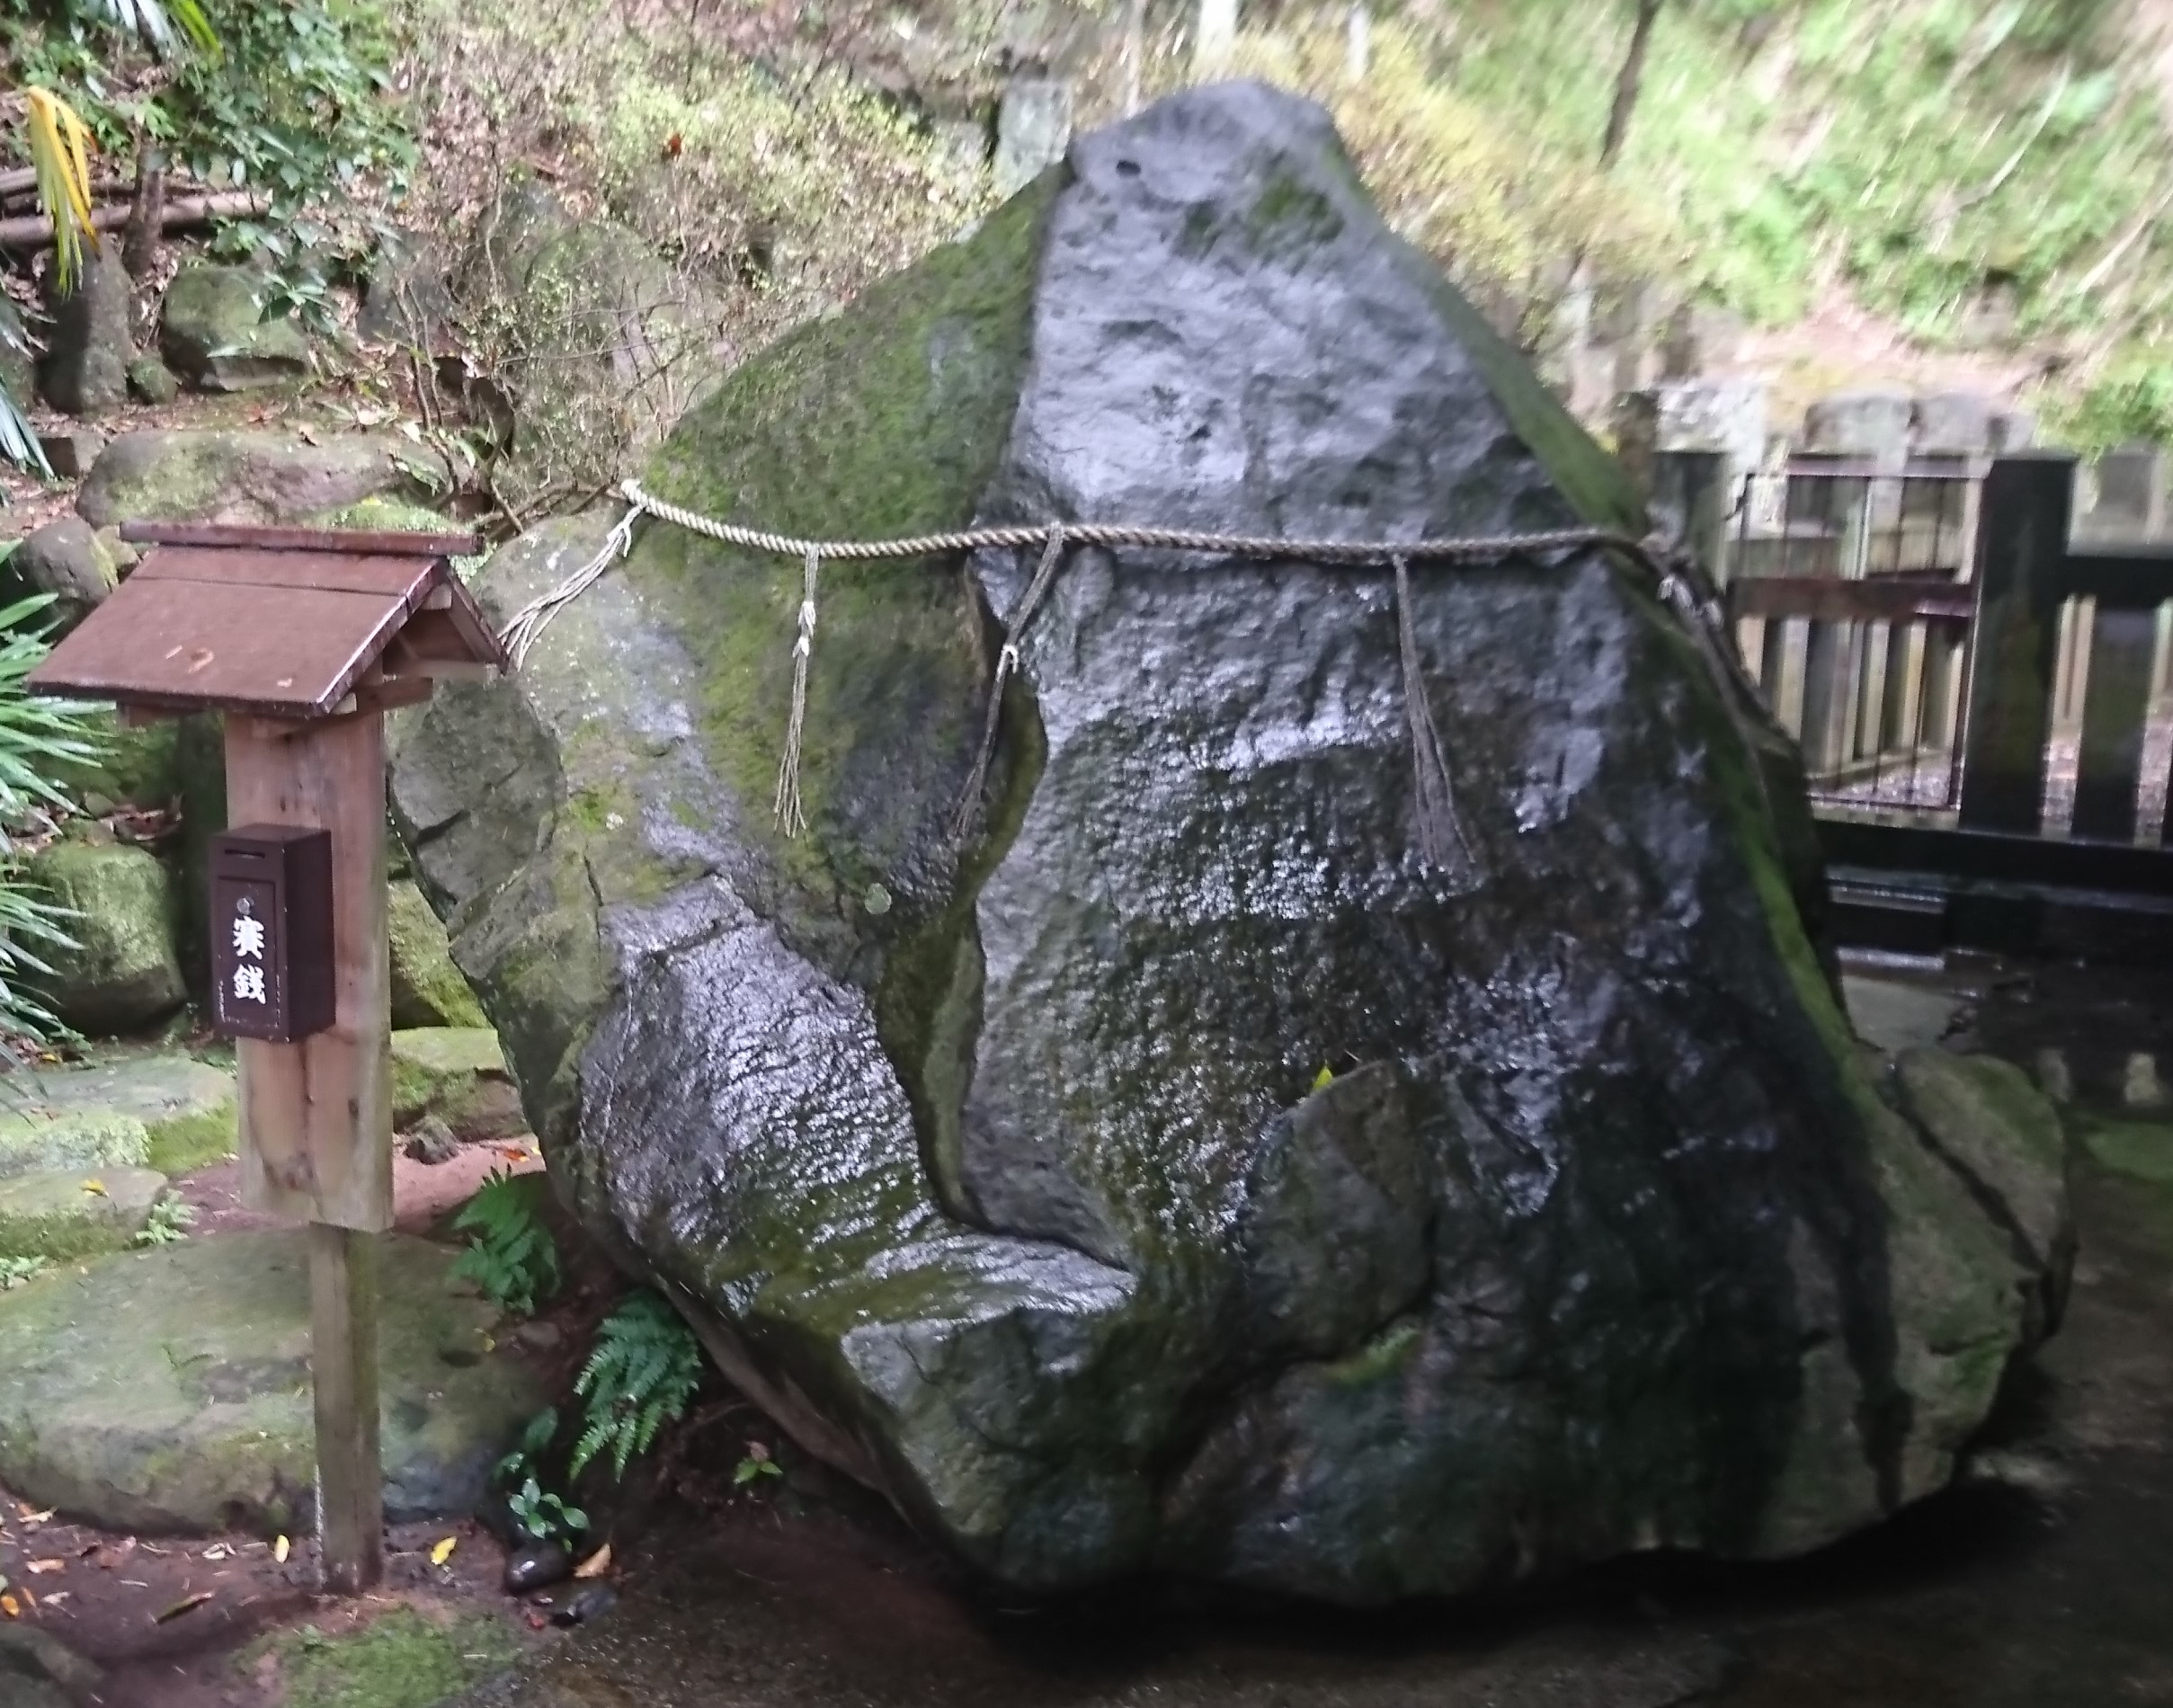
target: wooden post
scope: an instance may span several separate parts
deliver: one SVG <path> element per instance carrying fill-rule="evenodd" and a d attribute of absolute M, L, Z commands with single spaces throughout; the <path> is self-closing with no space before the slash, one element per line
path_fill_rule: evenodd
<path fill-rule="evenodd" d="M 319 1223 L 308 1228 L 312 1301 L 312 1369 L 317 1463 L 317 1521 L 325 1588 L 335 1593 L 356 1594 L 378 1583 L 383 1571 L 383 1521 L 378 1352 L 378 1259 L 380 1236 Z"/>
<path fill-rule="evenodd" d="M 1981 594 L 1973 646 L 1959 817 L 1962 828 L 2036 835 L 2041 826 L 2045 750 L 2051 732 L 2074 470 L 2072 458 L 2034 452 L 1995 460 L 1984 482 L 1974 575 Z"/>
<path fill-rule="evenodd" d="M 383 1571 L 382 1493 L 377 1363 L 377 1235 L 392 1223 L 392 1179 L 383 716 L 367 710 L 306 725 L 230 716 L 226 728 L 229 816 L 235 823 L 291 823 L 327 830 L 332 839 L 335 1010 L 333 1027 L 290 1045 L 238 1038 L 241 1182 L 246 1205 L 309 1221 L 319 1540 L 325 1588 L 352 1594 L 378 1582 Z"/>

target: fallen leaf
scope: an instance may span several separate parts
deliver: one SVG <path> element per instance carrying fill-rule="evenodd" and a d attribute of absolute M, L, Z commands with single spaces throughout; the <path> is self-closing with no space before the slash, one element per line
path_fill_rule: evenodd
<path fill-rule="evenodd" d="M 58 1558 L 32 1559 L 26 1562 L 27 1570 L 33 1574 L 43 1574 L 66 1570 L 67 1561 Z"/>
<path fill-rule="evenodd" d="M 276 1563 L 284 1564 L 289 1556 L 290 1543 L 288 1537 L 282 1535 L 277 1537 L 273 1548 L 273 1556 Z"/>
<path fill-rule="evenodd" d="M 83 1184 L 82 1190 L 85 1193 L 102 1196 L 108 1195 L 106 1186 L 100 1180 L 94 1179 L 85 1180 Z"/>
<path fill-rule="evenodd" d="M 449 1535 L 433 1545 L 430 1552 L 432 1565 L 442 1567 L 453 1553 L 457 1545 L 458 1537 Z"/>
<path fill-rule="evenodd" d="M 601 1577 L 609 1570 L 611 1561 L 611 1546 L 608 1542 L 577 1566 L 573 1574 L 576 1579 L 588 1579 Z"/>
<path fill-rule="evenodd" d="M 4 1613 L 11 1619 L 20 1618 L 21 1609 L 20 1605 L 12 1594 L 0 1593 L 0 1613 Z"/>
<path fill-rule="evenodd" d="M 298 434 L 303 442 L 313 447 L 318 446 L 320 441 L 313 430 L 307 424 L 298 425 Z"/>
<path fill-rule="evenodd" d="M 216 1543 L 205 1549 L 200 1558 L 208 1561 L 214 1561 L 226 1558 L 229 1551 L 225 1543 Z"/>
<path fill-rule="evenodd" d="M 174 1603 L 155 1615 L 153 1623 L 162 1624 L 191 1613 L 214 1598 L 215 1592 L 207 1590 L 194 1593 Z"/>
<path fill-rule="evenodd" d="M 25 1505 L 19 1508 L 21 1523 L 26 1527 L 35 1526 L 51 1519 L 57 1508 L 50 1508 L 40 1511 L 34 1511 Z"/>
<path fill-rule="evenodd" d="M 1314 1079 L 1312 1089 L 1316 1091 L 1325 1088 L 1333 1082 L 1334 1076 L 1331 1069 L 1323 1065 Z"/>
<path fill-rule="evenodd" d="M 527 1623 L 531 1630 L 539 1631 L 546 1629 L 548 1623 L 547 1616 L 539 1614 L 531 1613 L 527 1615 Z M 0 1598 L 0 1604 L 4 1604 L 5 1598 Z M 11 1606 L 9 1610 L 12 1616 L 13 1611 Z"/>
<path fill-rule="evenodd" d="M 46 1606 L 57 1606 L 68 1600 L 72 1592 L 63 1590 L 49 1592 L 45 1599 Z"/>

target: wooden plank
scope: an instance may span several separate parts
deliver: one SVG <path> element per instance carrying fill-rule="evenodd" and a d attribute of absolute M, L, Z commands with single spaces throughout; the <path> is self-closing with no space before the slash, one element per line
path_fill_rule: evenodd
<path fill-rule="evenodd" d="M 392 1220 L 388 959 L 385 862 L 384 731 L 381 716 L 370 714 L 295 728 L 250 718 L 228 717 L 226 727 L 229 821 L 237 823 L 296 823 L 328 829 L 333 836 L 335 1020 L 333 1028 L 293 1045 L 239 1040 L 241 1181 L 244 1202 L 249 1208 L 372 1232 L 388 1228 Z"/>
<path fill-rule="evenodd" d="M 31 691 L 186 710 L 209 709 L 298 718 L 322 715 L 348 692 L 363 670 L 378 657 L 405 618 L 400 598 L 347 592 L 289 590 L 130 576 L 88 620 L 65 637 L 28 681 Z"/>
<path fill-rule="evenodd" d="M 1793 575 L 1740 579 L 1731 583 L 1727 594 L 1730 614 L 1740 620 L 1754 618 L 1797 618 L 1826 622 L 1864 621 L 1881 622 L 1919 620 L 1967 621 L 1975 612 L 1975 594 L 1971 587 L 1946 580 L 1884 575 L 1857 579 Z"/>
<path fill-rule="evenodd" d="M 320 1555 L 325 1589 L 338 1594 L 361 1594 L 381 1580 L 384 1558 L 378 1349 L 379 1236 L 319 1223 L 309 1228 L 312 1313 L 311 1364 L 314 1394 Z"/>
<path fill-rule="evenodd" d="M 363 593 L 399 600 L 406 611 L 419 610 L 446 576 L 441 562 L 428 558 L 165 547 L 153 549 L 129 575 L 130 582 L 175 580 L 254 587 Z"/>
<path fill-rule="evenodd" d="M 471 534 L 325 529 L 209 523 L 183 523 L 141 520 L 124 522 L 119 530 L 122 540 L 137 544 L 250 548 L 323 554 L 356 553 L 371 556 L 443 557 L 473 556 L 482 551 L 482 540 Z"/>
<path fill-rule="evenodd" d="M 2078 780 L 2071 831 L 2073 836 L 2120 842 L 2133 842 L 2136 832 L 2144 741 L 2157 639 L 2156 611 L 2099 606 L 2092 627 L 2083 707 Z"/>
<path fill-rule="evenodd" d="M 2051 454 L 2026 454 L 1997 459 L 1983 484 L 1974 573 L 1981 600 L 1970 667 L 1959 819 L 1963 829 L 2035 834 L 2040 830 L 2045 752 L 2052 732 L 2053 700 L 2072 498 L 2073 458 Z"/>

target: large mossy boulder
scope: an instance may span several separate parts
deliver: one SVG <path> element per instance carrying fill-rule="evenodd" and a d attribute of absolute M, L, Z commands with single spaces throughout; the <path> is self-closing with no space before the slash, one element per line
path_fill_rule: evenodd
<path fill-rule="evenodd" d="M 441 456 L 387 434 L 325 432 L 307 435 L 263 430 L 177 429 L 129 432 L 115 439 L 97 460 L 76 495 L 77 512 L 98 529 L 138 520 L 293 524 L 380 494 L 423 498 L 450 489 L 452 473 Z"/>
<path fill-rule="evenodd" d="M 0 1482 L 21 1497 L 110 1528 L 147 1532 L 292 1531 L 307 1521 L 316 1467 L 309 1366 L 309 1276 L 306 1232 L 298 1229 L 230 1234 L 107 1258 L 0 1295 Z M 489 1469 L 544 1397 L 536 1375 L 496 1343 L 497 1312 L 452 1277 L 454 1250 L 397 1233 L 385 1236 L 378 1267 L 378 1360 L 387 1517 L 394 1523 L 468 1513 L 484 1494 Z"/>
<path fill-rule="evenodd" d="M 803 567 L 652 523 L 627 559 L 563 610 L 512 682 L 446 692 L 401 733 L 391 786 L 416 871 L 503 1041 L 559 1189 L 607 1246 L 666 1289 L 747 1392 L 995 1579 L 1047 1590 L 1151 1569 L 1355 1604 L 1462 1590 L 1658 1546 L 1761 1558 L 1816 1547 L 1943 1486 L 2010 1367 L 2046 1329 L 2059 1251 L 2016 1240 L 2006 1199 L 2058 1205 L 2062 1184 L 2012 1087 L 1969 1103 L 1967 1146 L 1940 1138 L 1850 1033 L 1818 940 L 1823 885 L 1795 759 L 1644 580 L 1596 548 L 1412 571 L 1408 636 L 1450 767 L 1465 847 L 1422 853 L 1393 574 L 1290 562 L 1075 549 L 1021 647 L 984 799 L 965 801 L 1002 632 L 1038 555 L 820 565 L 798 837 L 772 821 Z M 1192 91 L 1091 138 L 976 231 L 735 371 L 648 466 L 649 489 L 713 516 L 833 538 L 1050 520 L 1368 540 L 1642 523 L 1619 473 L 1425 259 L 1385 230 L 1323 112 L 1255 85 Z M 505 549 L 475 583 L 499 618 L 577 569 L 603 537 L 601 518 L 550 525 Z"/>
<path fill-rule="evenodd" d="M 186 998 L 175 939 L 179 910 L 166 867 L 147 850 L 126 845 L 62 841 L 31 858 L 25 869 L 31 881 L 72 915 L 64 922 L 72 945 L 40 951 L 51 972 L 37 976 L 40 994 L 59 1020 L 88 1035 L 100 1036 L 135 1032 L 171 1014 Z"/>
<path fill-rule="evenodd" d="M 199 262 L 183 266 L 168 287 L 162 307 L 160 351 L 168 369 L 186 384 L 204 391 L 235 392 L 296 385 L 309 376 L 309 342 L 291 318 L 264 316 L 271 279 L 254 269 Z"/>

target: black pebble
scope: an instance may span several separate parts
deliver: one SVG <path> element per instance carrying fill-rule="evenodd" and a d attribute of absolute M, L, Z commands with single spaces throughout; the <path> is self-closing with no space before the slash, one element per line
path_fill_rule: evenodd
<path fill-rule="evenodd" d="M 602 1615 L 617 1604 L 618 1597 L 609 1583 L 596 1582 L 586 1586 L 566 1598 L 551 1615 L 553 1623 L 567 1626 L 589 1623 Z"/>
<path fill-rule="evenodd" d="M 530 1542 L 510 1553 L 504 1573 L 504 1586 L 509 1594 L 521 1595 L 560 1582 L 570 1575 L 573 1563 L 566 1551 L 555 1542 Z"/>

